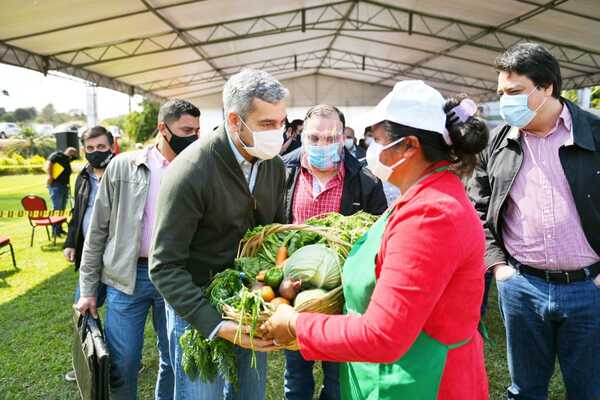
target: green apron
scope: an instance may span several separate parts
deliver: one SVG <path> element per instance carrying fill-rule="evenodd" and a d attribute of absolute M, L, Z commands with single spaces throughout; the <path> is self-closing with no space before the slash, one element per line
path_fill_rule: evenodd
<path fill-rule="evenodd" d="M 358 362 L 342 363 L 340 371 L 340 387 L 342 399 L 371 400 L 377 399 L 410 400 L 437 400 L 438 391 L 446 361 L 448 351 L 466 344 L 470 339 L 448 346 L 421 332 L 407 353 L 395 362 L 389 364 Z M 363 314 L 368 306 L 376 283 L 375 270 L 375 258 L 379 250 L 382 237 L 391 211 L 387 211 L 371 228 L 368 232 L 355 243 L 345 263 L 343 271 L 343 288 L 345 300 L 344 314 Z"/>

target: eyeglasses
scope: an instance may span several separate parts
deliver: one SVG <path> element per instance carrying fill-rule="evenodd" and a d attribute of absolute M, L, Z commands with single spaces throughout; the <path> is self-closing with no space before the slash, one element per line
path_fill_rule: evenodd
<path fill-rule="evenodd" d="M 302 136 L 304 136 L 310 145 L 316 145 L 320 144 L 329 145 L 335 143 L 337 143 L 341 141 L 343 134 L 323 135 L 316 133 L 306 133 Z"/>

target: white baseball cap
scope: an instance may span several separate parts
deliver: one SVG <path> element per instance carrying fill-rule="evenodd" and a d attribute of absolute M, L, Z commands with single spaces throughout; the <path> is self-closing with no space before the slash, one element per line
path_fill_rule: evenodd
<path fill-rule="evenodd" d="M 420 80 L 404 80 L 396 83 L 392 91 L 385 96 L 372 110 L 366 113 L 364 122 L 366 126 L 372 126 L 385 120 L 411 127 L 439 133 L 444 137 L 447 144 L 452 143 L 445 128 L 446 124 L 446 114 L 443 109 L 445 101 L 442 95 L 435 89 L 429 86 Z"/>

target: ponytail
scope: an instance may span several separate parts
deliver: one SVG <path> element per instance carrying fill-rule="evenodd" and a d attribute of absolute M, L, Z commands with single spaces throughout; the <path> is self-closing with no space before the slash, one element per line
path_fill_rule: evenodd
<path fill-rule="evenodd" d="M 420 141 L 424 157 L 429 162 L 447 161 L 451 163 L 451 170 L 461 177 L 466 177 L 470 176 L 478 162 L 478 154 L 487 146 L 489 135 L 488 128 L 482 119 L 474 115 L 477 107 L 474 102 L 465 95 L 461 95 L 447 99 L 444 108 L 447 118 L 446 125 L 447 135 L 399 124 L 388 120 L 382 122 L 381 125 L 387 133 L 391 142 L 407 136 L 415 136 Z"/>
<path fill-rule="evenodd" d="M 471 174 L 478 162 L 478 154 L 487 146 L 489 138 L 489 131 L 484 121 L 480 118 L 474 115 L 476 108 L 476 104 L 465 95 L 447 98 L 444 108 L 447 116 L 446 128 L 452 143 L 450 146 L 450 160 L 456 173 L 461 176 L 467 176 Z"/>

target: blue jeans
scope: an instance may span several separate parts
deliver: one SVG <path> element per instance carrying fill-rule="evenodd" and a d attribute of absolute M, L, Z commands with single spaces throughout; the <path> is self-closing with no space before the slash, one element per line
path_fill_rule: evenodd
<path fill-rule="evenodd" d="M 553 373 L 557 356 L 564 380 L 568 400 L 600 400 L 600 290 L 591 280 L 567 284 L 546 283 L 543 279 L 516 272 L 513 276 L 501 281 L 497 281 L 500 309 L 506 330 L 508 365 L 512 383 L 507 392 L 508 399 L 530 400 L 547 399 L 548 385 Z"/>
<path fill-rule="evenodd" d="M 177 315 L 171 306 L 167 304 L 166 309 L 171 362 L 174 368 L 175 380 L 175 400 L 195 400 L 199 399 L 206 400 L 263 400 L 265 396 L 267 361 L 266 353 L 256 353 L 257 370 L 250 367 L 251 357 L 251 351 L 237 347 L 238 367 L 238 378 L 239 390 L 235 390 L 235 387 L 219 375 L 213 383 L 204 383 L 198 378 L 192 381 L 185 373 L 181 365 L 182 355 L 179 339 L 190 326 L 187 322 Z"/>
<path fill-rule="evenodd" d="M 137 385 L 138 371 L 141 363 L 144 338 L 144 328 L 148 313 L 152 307 L 152 319 L 157 338 L 157 344 L 159 355 L 159 365 L 158 376 L 155 391 L 155 400 L 172 399 L 174 382 L 173 371 L 170 365 L 164 300 L 149 279 L 147 265 L 140 263 L 137 268 L 137 273 L 135 289 L 133 295 L 129 295 L 112 287 L 107 286 L 106 302 L 105 333 L 108 347 L 111 357 L 111 400 L 132 400 L 137 399 Z"/>
<path fill-rule="evenodd" d="M 304 360 L 300 352 L 285 350 L 286 366 L 284 384 L 285 399 L 289 400 L 311 400 L 313 397 L 314 387 L 313 368 L 314 362 Z M 322 366 L 324 377 L 324 382 L 319 399 L 322 400 L 340 400 L 339 379 L 339 364 L 331 362 L 322 362 Z"/>
<path fill-rule="evenodd" d="M 68 197 L 68 186 L 57 182 L 54 182 L 48 186 L 49 193 L 52 204 L 52 208 L 55 210 L 63 210 L 65 209 Z M 54 225 L 52 228 L 55 235 L 63 232 L 62 226 L 58 225 Z"/>
<path fill-rule="evenodd" d="M 491 285 L 493 278 L 493 271 L 489 270 L 485 272 L 484 279 L 484 291 L 482 304 L 481 309 L 481 319 L 484 320 L 486 319 L 489 299 L 489 293 Z"/>

